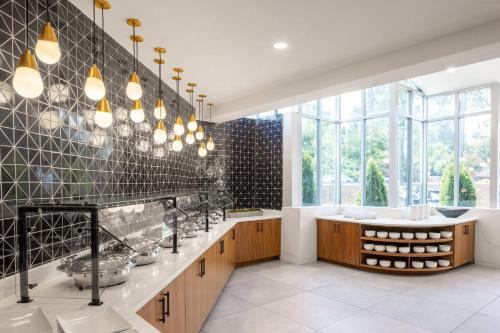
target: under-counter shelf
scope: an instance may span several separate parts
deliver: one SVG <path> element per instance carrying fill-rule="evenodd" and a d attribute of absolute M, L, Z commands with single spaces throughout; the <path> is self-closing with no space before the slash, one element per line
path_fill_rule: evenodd
<path fill-rule="evenodd" d="M 430 239 L 430 238 L 422 240 L 418 239 L 394 239 L 386 238 L 370 237 L 362 236 L 361 239 L 367 241 L 381 242 L 388 243 L 396 243 L 417 244 L 422 244 L 439 243 L 452 242 L 454 238 L 448 238 Z"/>
<path fill-rule="evenodd" d="M 416 273 L 420 272 L 424 273 L 445 271 L 454 268 L 451 265 L 446 267 L 428 268 L 423 268 L 419 269 L 413 268 L 400 268 L 390 267 L 372 266 L 365 264 L 361 264 L 360 266 L 364 268 L 383 271 L 402 272 L 412 272 Z"/>
<path fill-rule="evenodd" d="M 428 257 L 442 257 L 454 255 L 452 251 L 447 252 L 425 253 L 398 253 L 400 252 L 393 253 L 387 252 L 371 251 L 363 249 L 361 251 L 362 254 L 366 254 L 378 256 L 399 257 L 405 257 L 403 258 L 413 257 L 417 257 L 421 258 Z"/>

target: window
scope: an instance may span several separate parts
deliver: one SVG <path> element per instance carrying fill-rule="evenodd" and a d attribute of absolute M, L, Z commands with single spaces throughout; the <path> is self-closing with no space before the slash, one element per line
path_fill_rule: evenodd
<path fill-rule="evenodd" d="M 317 205 L 317 157 L 317 120 L 308 118 L 303 118 L 302 121 L 302 202 L 304 206 L 313 205 Z"/>
<path fill-rule="evenodd" d="M 341 164 L 341 203 L 353 205 L 356 204 L 360 204 L 362 187 L 361 182 L 362 171 L 361 166 L 361 121 L 356 121 L 354 122 L 341 123 L 341 137 L 340 142 L 341 152 L 341 156 L 340 160 Z"/>
<path fill-rule="evenodd" d="M 435 206 L 489 207 L 492 195 L 498 198 L 498 192 L 491 193 L 491 172 L 499 172 L 491 169 L 491 158 L 499 158 L 491 152 L 492 91 L 491 86 L 425 97 L 414 85 L 393 83 L 302 104 L 302 147 L 303 205 L 336 204 L 380 206 L 400 206 L 428 203 Z M 391 144 L 397 145 L 396 161 L 390 163 Z M 396 122 L 392 124 L 391 112 L 396 113 Z M 393 188 L 389 186 L 392 181 L 397 182 Z M 396 193 L 389 195 L 389 189 L 393 189 Z M 391 135 L 391 125 L 395 133 Z"/>

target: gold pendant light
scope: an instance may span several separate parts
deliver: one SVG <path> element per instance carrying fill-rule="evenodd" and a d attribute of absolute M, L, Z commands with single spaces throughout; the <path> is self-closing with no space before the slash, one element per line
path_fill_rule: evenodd
<path fill-rule="evenodd" d="M 90 68 L 88 74 L 85 85 L 84 90 L 88 98 L 95 101 L 101 100 L 105 96 L 106 92 L 105 86 L 102 78 L 101 73 L 97 65 L 96 35 L 95 9 L 98 8 L 102 10 L 111 8 L 111 6 L 108 2 L 104 1 L 93 0 L 93 64 Z"/>
<path fill-rule="evenodd" d="M 20 58 L 15 71 L 13 79 L 13 87 L 16 92 L 23 97 L 28 98 L 36 98 L 42 94 L 44 87 L 43 81 L 41 77 L 37 63 L 35 58 L 29 49 L 28 43 L 29 39 L 28 18 L 28 1 L 25 0 L 25 50 Z"/>
<path fill-rule="evenodd" d="M 164 120 L 159 119 L 155 127 L 154 133 L 153 135 L 155 143 L 160 144 L 162 144 L 166 142 L 167 138 L 167 133 L 165 125 L 163 121 Z"/>
<path fill-rule="evenodd" d="M 207 153 L 207 149 L 206 148 L 205 143 L 203 140 L 200 144 L 198 151 L 198 155 L 201 157 L 206 157 Z"/>
<path fill-rule="evenodd" d="M 174 134 L 178 136 L 182 136 L 185 132 L 184 124 L 180 115 L 179 109 L 180 107 L 179 102 L 180 104 L 179 97 L 179 86 L 181 78 L 179 74 L 183 72 L 183 68 L 173 68 L 173 71 L 176 72 L 176 76 L 173 76 L 172 79 L 176 81 L 177 101 L 177 106 L 176 104 L 177 112 L 177 117 L 174 126 L 173 130 Z"/>
<path fill-rule="evenodd" d="M 134 67 L 126 88 L 126 94 L 129 99 L 133 101 L 139 100 L 142 96 L 143 93 L 138 72 L 138 43 L 145 41 L 142 36 L 136 35 L 136 28 L 141 26 L 141 21 L 135 18 L 130 18 L 126 21 L 129 26 L 133 27 L 133 33 L 130 37 L 133 43 L 133 54 L 134 60 L 133 67 Z"/>
<path fill-rule="evenodd" d="M 133 101 L 130 113 L 130 119 L 135 123 L 141 123 L 145 120 L 145 115 L 142 103 L 140 99 L 139 100 Z"/>
<path fill-rule="evenodd" d="M 195 112 L 195 110 L 193 106 L 193 99 L 194 87 L 196 87 L 196 83 L 191 82 L 187 84 L 189 88 L 185 91 L 189 93 L 190 93 L 191 105 L 192 111 L 187 126 L 188 130 L 192 132 L 196 131 L 197 127 L 196 117 Z"/>
<path fill-rule="evenodd" d="M 35 54 L 43 63 L 51 65 L 57 63 L 61 57 L 61 53 L 56 32 L 52 26 L 50 22 L 50 13 L 49 0 L 46 0 L 46 12 L 47 20 L 43 27 L 35 48 Z"/>
<path fill-rule="evenodd" d="M 214 142 L 212 137 L 210 133 L 209 136 L 206 146 L 206 149 L 209 151 L 213 151 L 215 148 Z M 212 116 L 212 107 L 215 105 L 212 103 L 207 103 L 207 104 L 209 107 L 209 122 L 211 122 Z"/>
<path fill-rule="evenodd" d="M 172 149 L 177 152 L 180 152 L 183 148 L 183 144 L 180 136 L 176 135 L 175 134 L 174 141 L 172 143 Z"/>
<path fill-rule="evenodd" d="M 161 67 L 164 63 L 165 65 L 165 60 L 162 59 L 162 54 L 166 53 L 166 49 L 162 47 L 157 47 L 153 49 L 160 56 L 156 59 L 154 59 L 154 63 L 158 64 L 159 69 L 158 82 L 158 97 L 155 104 L 154 112 L 154 117 L 157 119 L 164 119 L 166 116 L 166 111 L 164 102 L 162 98 L 162 88 L 161 71 Z"/>
<path fill-rule="evenodd" d="M 94 122 L 95 120 L 96 125 L 102 128 L 106 128 L 110 127 L 113 121 L 113 117 L 109 103 L 106 97 L 107 96 L 103 96 L 100 101 L 96 112 Z M 104 28 L 104 11 L 110 9 L 111 5 L 107 2 L 104 1 L 97 4 L 97 7 L 101 9 L 101 20 L 102 24 L 101 31 L 101 42 L 102 48 L 101 52 L 102 56 L 102 64 L 103 70 L 104 72 L 106 67 L 105 60 Z"/>

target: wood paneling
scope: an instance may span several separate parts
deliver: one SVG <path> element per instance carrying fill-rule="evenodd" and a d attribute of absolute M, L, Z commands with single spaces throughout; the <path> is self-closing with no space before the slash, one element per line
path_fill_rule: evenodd
<path fill-rule="evenodd" d="M 454 255 L 453 266 L 457 267 L 469 262 L 474 262 L 475 232 L 475 222 L 469 222 L 461 224 L 455 226 L 454 237 L 454 250 L 453 248 Z"/>
<path fill-rule="evenodd" d="M 341 263 L 357 266 L 359 266 L 360 254 L 360 246 L 361 228 L 359 224 L 322 220 L 317 220 L 317 257 Z"/>
<path fill-rule="evenodd" d="M 162 333 L 186 333 L 186 313 L 185 276 L 183 273 L 159 294 L 138 311 L 137 314 L 150 323 Z"/>
<path fill-rule="evenodd" d="M 236 263 L 238 264 L 262 260 L 262 259 L 276 257 L 280 255 L 281 247 L 281 219 L 271 219 L 259 221 L 239 223 L 236 230 L 237 250 L 237 259 Z"/>

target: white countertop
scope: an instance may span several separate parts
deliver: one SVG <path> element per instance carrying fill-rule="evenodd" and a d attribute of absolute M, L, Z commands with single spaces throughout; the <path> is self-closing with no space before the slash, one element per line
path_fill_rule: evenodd
<path fill-rule="evenodd" d="M 374 219 L 357 219 L 344 217 L 343 215 L 331 215 L 329 216 L 318 216 L 317 219 L 345 222 L 356 223 L 368 225 L 379 226 L 423 228 L 428 227 L 441 227 L 454 225 L 468 222 L 477 221 L 478 217 L 470 217 L 448 218 L 440 215 L 432 216 L 426 219 L 419 220 L 415 220 L 391 218 L 378 217 Z"/>
<path fill-rule="evenodd" d="M 135 313 L 141 308 L 184 271 L 222 236 L 239 222 L 262 220 L 277 218 L 281 218 L 281 214 L 267 214 L 263 216 L 228 219 L 216 225 L 207 233 L 200 231 L 197 238 L 185 239 L 177 254 L 172 254 L 170 249 L 163 249 L 157 262 L 150 265 L 135 267 L 132 270 L 129 281 L 123 284 L 104 289 L 101 298 L 105 305 L 111 306 L 129 321 L 134 328 L 142 333 L 159 333 L 156 329 Z M 30 295 L 42 309 L 54 328 L 56 328 L 56 318 L 60 313 L 78 311 L 88 308 L 90 290 L 80 291 L 74 286 L 73 278 L 69 278 L 63 273 L 54 271 L 54 278 L 30 291 Z M 0 310 L 15 307 L 30 306 L 34 304 L 18 304 L 15 295 L 0 300 Z"/>

